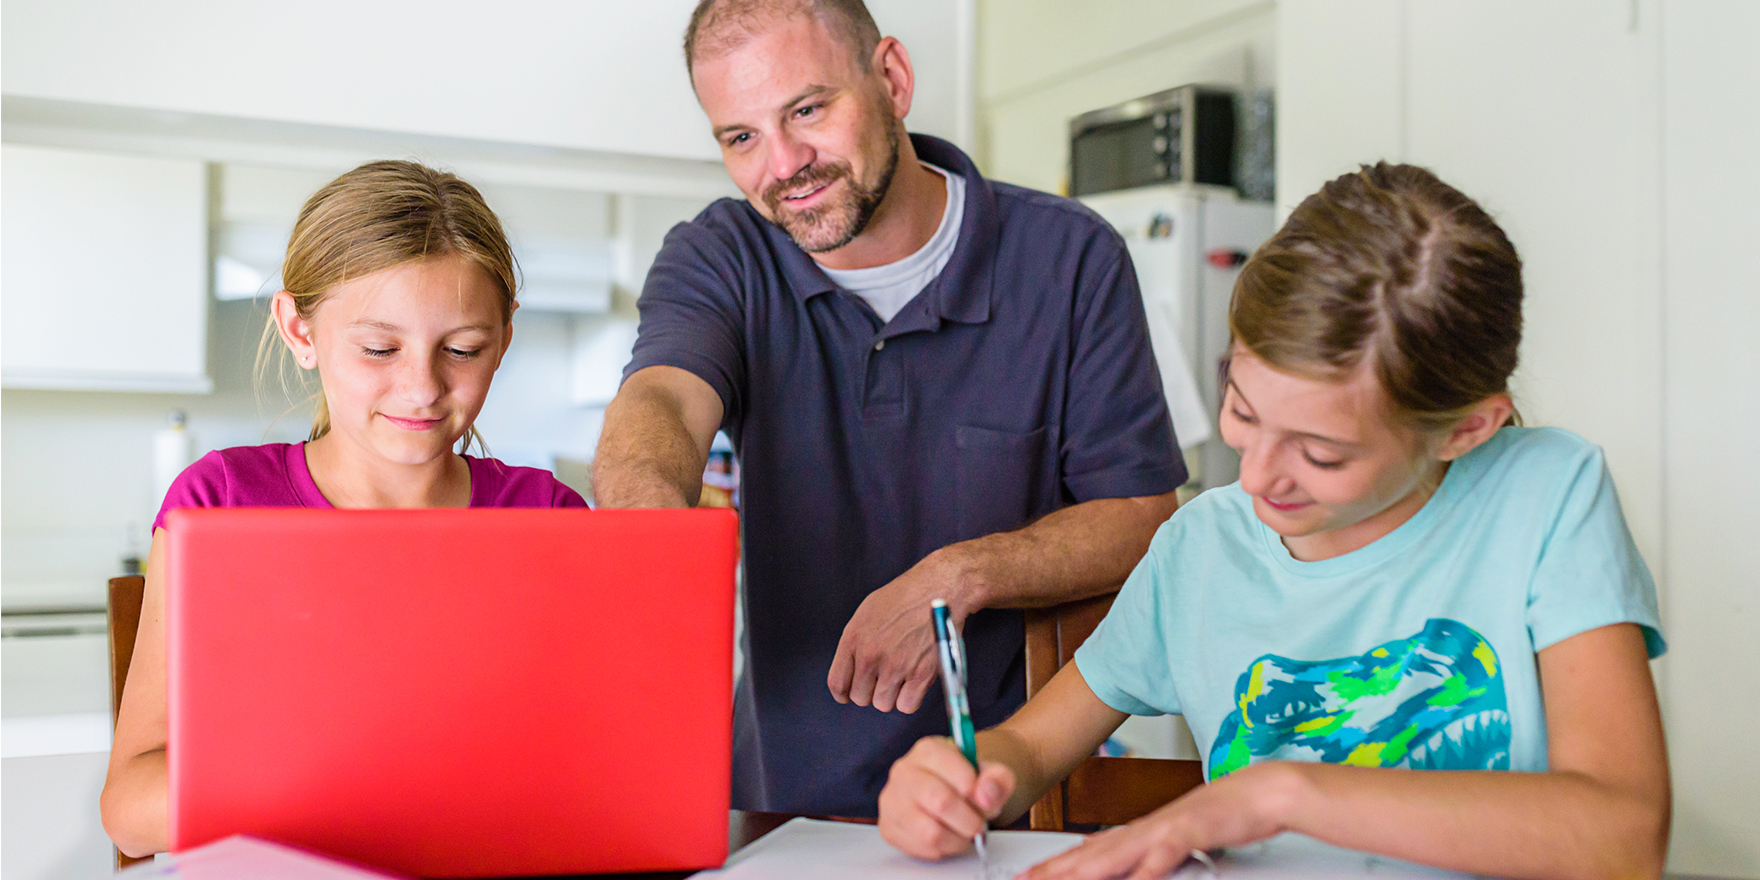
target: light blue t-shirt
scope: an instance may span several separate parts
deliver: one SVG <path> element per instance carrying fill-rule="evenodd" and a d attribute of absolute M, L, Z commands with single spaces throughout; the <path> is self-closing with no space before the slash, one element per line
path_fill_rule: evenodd
<path fill-rule="evenodd" d="M 1235 484 L 1206 492 L 1166 521 L 1096 632 L 1077 651 L 1074 659 L 1092 691 L 1110 706 L 1133 715 L 1184 714 L 1212 780 L 1259 760 L 1293 760 L 1391 767 L 1541 771 L 1547 769 L 1547 735 L 1535 653 L 1566 638 L 1602 626 L 1629 621 L 1642 626 L 1651 657 L 1663 653 L 1653 580 L 1631 539 L 1600 448 L 1565 430 L 1509 427 L 1452 464 L 1437 491 L 1411 520 L 1357 551 L 1317 562 L 1298 562 L 1253 511 L 1252 499 Z"/>

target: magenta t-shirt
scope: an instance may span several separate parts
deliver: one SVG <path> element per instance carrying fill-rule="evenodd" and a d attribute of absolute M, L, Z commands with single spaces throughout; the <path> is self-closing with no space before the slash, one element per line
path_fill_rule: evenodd
<path fill-rule="evenodd" d="M 162 529 L 167 512 L 180 508 L 291 507 L 330 508 L 334 506 L 321 494 L 307 467 L 302 444 L 276 443 L 216 450 L 207 454 L 182 472 L 169 488 L 153 527 Z M 491 458 L 466 457 L 471 477 L 470 507 L 520 508 L 586 507 L 580 495 L 556 479 L 548 470 L 511 466 Z"/>

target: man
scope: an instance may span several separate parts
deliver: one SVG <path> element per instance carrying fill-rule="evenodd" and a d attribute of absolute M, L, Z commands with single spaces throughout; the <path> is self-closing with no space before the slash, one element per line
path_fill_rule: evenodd
<path fill-rule="evenodd" d="M 594 474 L 601 507 L 694 505 L 712 435 L 725 428 L 742 458 L 747 666 L 736 693 L 734 803 L 741 808 L 872 817 L 890 764 L 921 736 L 948 733 L 940 708 L 917 713 L 938 674 L 929 602 L 945 598 L 966 638 L 973 718 L 980 727 L 997 724 L 1023 702 L 1022 627 L 1018 608 L 1050 605 L 1115 589 L 1142 555 L 1185 477 L 1159 383 L 1133 270 L 1120 238 L 1083 207 L 1064 199 L 987 181 L 952 144 L 903 131 L 914 79 L 904 46 L 880 34 L 859 0 L 703 0 L 686 33 L 687 70 L 744 201 L 722 199 L 670 233 L 644 285 L 639 338 L 620 393 L 608 408 Z"/>

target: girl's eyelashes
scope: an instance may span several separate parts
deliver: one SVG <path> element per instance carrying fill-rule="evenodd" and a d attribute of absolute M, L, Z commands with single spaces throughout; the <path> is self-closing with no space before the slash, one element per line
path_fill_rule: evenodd
<path fill-rule="evenodd" d="M 456 346 L 447 346 L 442 349 L 447 355 L 460 360 L 469 360 L 479 357 L 484 349 L 477 348 L 468 348 Z M 368 345 L 361 348 L 362 354 L 370 358 L 379 359 L 388 358 L 398 352 L 399 348 L 394 346 L 378 347 Z"/>
<path fill-rule="evenodd" d="M 1249 415 L 1242 413 L 1238 408 L 1230 407 L 1229 410 L 1231 415 L 1236 419 L 1247 424 L 1253 424 L 1256 420 Z"/>
<path fill-rule="evenodd" d="M 1304 459 L 1311 465 L 1324 470 L 1335 470 L 1341 468 L 1346 464 L 1346 460 L 1329 460 L 1317 459 L 1310 453 L 1304 450 L 1303 455 Z"/>

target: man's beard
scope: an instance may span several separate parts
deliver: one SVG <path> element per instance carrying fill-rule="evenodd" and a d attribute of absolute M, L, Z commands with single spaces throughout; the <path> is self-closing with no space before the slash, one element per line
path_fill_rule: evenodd
<path fill-rule="evenodd" d="M 809 165 L 784 181 L 777 182 L 765 190 L 763 197 L 775 224 L 784 230 L 805 252 L 820 253 L 835 250 L 849 243 L 865 229 L 888 191 L 898 164 L 900 128 L 897 119 L 888 115 L 887 137 L 889 149 L 878 180 L 873 187 L 865 187 L 855 180 L 848 162 Z M 814 208 L 796 211 L 790 209 L 784 193 L 809 191 L 817 187 L 829 185 L 841 178 L 848 183 L 847 193 Z"/>

